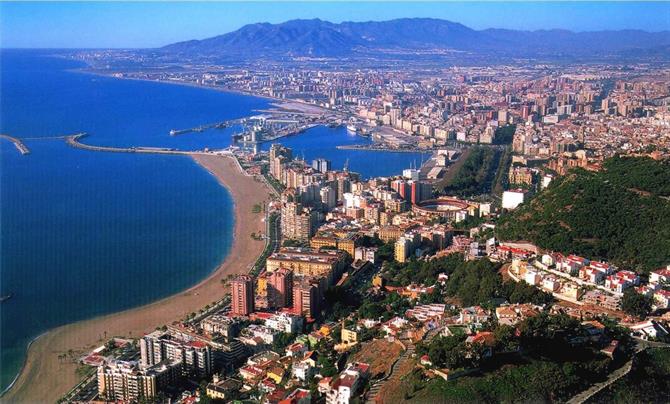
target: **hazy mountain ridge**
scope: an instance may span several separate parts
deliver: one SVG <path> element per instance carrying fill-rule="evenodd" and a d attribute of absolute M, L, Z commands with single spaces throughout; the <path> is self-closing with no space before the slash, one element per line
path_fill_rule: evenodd
<path fill-rule="evenodd" d="M 648 32 L 640 30 L 577 32 L 558 30 L 523 31 L 504 29 L 488 29 L 477 31 L 461 24 L 445 20 L 425 18 L 407 18 L 386 21 L 346 22 L 337 24 L 317 19 L 309 20 L 293 20 L 278 24 L 260 23 L 246 25 L 236 31 L 206 39 L 180 42 L 160 48 L 164 52 L 184 54 L 201 54 L 249 56 L 256 55 L 278 55 L 335 57 L 350 54 L 363 54 L 386 48 L 415 50 L 436 49 L 450 49 L 475 53 L 494 52 L 523 55 L 534 54 L 542 55 L 563 54 L 585 55 L 627 52 L 650 49 L 659 49 L 670 46 L 670 32 Z"/>

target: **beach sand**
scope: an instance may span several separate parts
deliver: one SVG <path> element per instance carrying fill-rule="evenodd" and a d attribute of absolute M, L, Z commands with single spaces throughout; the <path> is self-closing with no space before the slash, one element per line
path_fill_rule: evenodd
<path fill-rule="evenodd" d="M 30 346 L 25 364 L 15 384 L 0 400 L 2 402 L 53 403 L 78 383 L 79 378 L 75 374 L 77 364 L 70 360 L 70 356 L 77 358 L 86 351 L 103 343 L 103 337 L 122 336 L 135 338 L 153 330 L 157 327 L 180 319 L 223 297 L 224 289 L 221 280 L 232 274 L 247 272 L 264 249 L 264 242 L 255 240 L 250 237 L 251 232 L 264 233 L 266 225 L 262 222 L 263 214 L 252 214 L 252 206 L 269 198 L 269 190 L 265 183 L 241 172 L 235 160 L 231 156 L 193 155 L 193 159 L 211 173 L 230 192 L 235 204 L 235 231 L 232 248 L 224 261 L 207 279 L 187 290 L 145 306 L 59 327 L 41 336 Z M 64 360 L 58 358 L 60 354 L 68 354 L 69 349 L 74 353 Z"/>

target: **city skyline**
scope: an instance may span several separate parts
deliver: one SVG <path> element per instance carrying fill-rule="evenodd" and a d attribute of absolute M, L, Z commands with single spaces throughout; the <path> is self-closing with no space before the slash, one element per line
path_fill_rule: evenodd
<path fill-rule="evenodd" d="M 279 23 L 294 19 L 306 19 L 317 18 L 335 23 L 347 21 L 379 21 L 410 17 L 432 17 L 460 23 L 476 30 L 495 28 L 522 30 L 565 29 L 577 32 L 590 31 L 636 29 L 654 32 L 670 30 L 670 21 L 667 17 L 670 7 L 667 3 L 597 2 L 480 2 L 474 3 L 452 2 L 390 3 L 381 8 L 378 2 L 353 3 L 345 2 L 254 2 L 250 3 L 224 2 L 203 3 L 199 2 L 149 3 L 97 3 L 85 2 L 21 3 L 12 2 L 0 4 L 0 47 L 5 48 L 153 48 L 184 40 L 201 39 L 231 32 L 247 24 L 263 22 Z"/>
<path fill-rule="evenodd" d="M 0 334 L 0 401 L 15 403 L 192 403 L 241 402 L 282 404 L 425 403 L 495 402 L 670 402 L 670 180 L 670 3 L 594 2 L 318 2 L 102 2 L 0 3 Z"/>

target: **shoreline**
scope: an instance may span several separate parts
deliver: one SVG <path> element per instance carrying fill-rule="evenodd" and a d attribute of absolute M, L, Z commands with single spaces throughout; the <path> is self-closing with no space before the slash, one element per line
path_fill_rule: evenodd
<path fill-rule="evenodd" d="M 270 192 L 265 183 L 240 171 L 235 158 L 231 156 L 203 155 L 190 155 L 194 162 L 211 175 L 231 194 L 235 218 L 233 243 L 227 256 L 207 277 L 191 287 L 146 305 L 61 326 L 50 330 L 38 336 L 29 343 L 22 368 L 12 383 L 1 397 L 1 401 L 12 402 L 55 402 L 80 380 L 75 374 L 78 364 L 69 360 L 58 360 L 58 355 L 72 351 L 75 358 L 104 342 L 101 336 L 135 338 L 152 331 L 159 326 L 172 323 L 216 300 L 222 298 L 226 292 L 219 281 L 229 275 L 247 272 L 265 248 L 264 243 L 251 239 L 249 234 L 266 231 L 262 214 L 254 214 L 249 207 L 269 198 Z"/>
<path fill-rule="evenodd" d="M 111 73 L 106 73 L 82 68 L 80 69 L 70 69 L 69 71 L 77 73 L 86 74 L 94 76 L 123 80 L 147 82 L 152 83 L 159 83 L 169 85 L 177 85 L 187 87 L 210 90 L 220 92 L 259 98 L 266 100 L 270 103 L 270 107 L 289 111 L 297 106 L 303 109 L 300 113 L 309 114 L 315 114 L 315 111 L 310 111 L 310 109 L 315 109 L 322 113 L 334 113 L 336 112 L 320 106 L 293 99 L 286 99 L 274 97 L 267 95 L 254 93 L 242 90 L 205 85 L 182 81 L 160 80 L 154 80 L 146 78 L 126 77 L 118 77 Z"/>
<path fill-rule="evenodd" d="M 16 383 L 20 376 L 23 372 L 26 366 L 27 360 L 27 353 L 30 349 L 33 344 L 40 338 L 47 334 L 52 330 L 48 330 L 40 334 L 30 340 L 26 347 L 26 354 L 23 359 L 21 366 L 19 370 L 11 382 L 0 394 L 0 398 L 4 397 L 5 394 L 9 392 Z"/>

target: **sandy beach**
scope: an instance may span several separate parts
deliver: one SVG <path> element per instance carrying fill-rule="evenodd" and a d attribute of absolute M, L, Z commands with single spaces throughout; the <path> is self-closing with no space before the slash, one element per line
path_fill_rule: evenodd
<path fill-rule="evenodd" d="M 234 200 L 235 210 L 235 224 L 233 244 L 228 256 L 209 277 L 187 290 L 145 306 L 67 325 L 54 329 L 36 339 L 29 349 L 24 367 L 14 385 L 0 400 L 8 403 L 21 402 L 32 403 L 55 402 L 79 381 L 74 371 L 78 366 L 69 359 L 60 360 L 58 356 L 72 350 L 75 358 L 91 348 L 101 345 L 103 336 L 122 336 L 135 338 L 153 330 L 158 326 L 168 324 L 221 298 L 225 294 L 221 280 L 231 274 L 247 272 L 264 249 L 264 242 L 253 240 L 249 234 L 264 232 L 263 214 L 252 214 L 252 206 L 269 198 L 269 191 L 265 183 L 241 172 L 235 160 L 231 156 L 193 155 L 193 159 L 218 179 L 219 183 L 226 187 Z"/>

